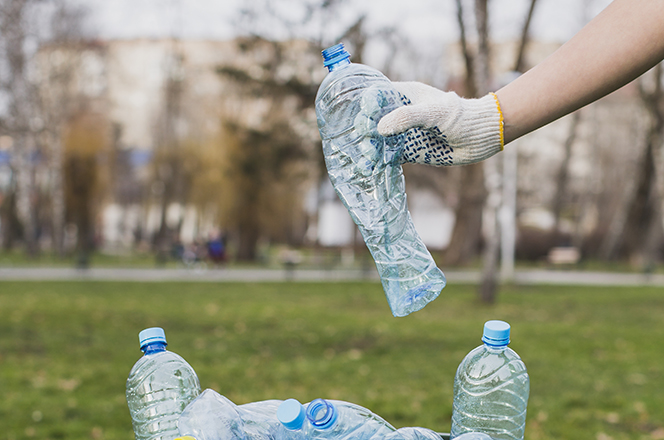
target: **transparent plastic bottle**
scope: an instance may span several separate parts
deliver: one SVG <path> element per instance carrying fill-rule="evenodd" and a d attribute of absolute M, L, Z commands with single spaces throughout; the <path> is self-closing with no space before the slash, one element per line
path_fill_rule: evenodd
<path fill-rule="evenodd" d="M 248 440 L 304 440 L 303 424 L 305 419 L 305 406 L 295 399 L 288 399 L 284 401 L 278 400 L 270 400 L 254 402 L 249 403 L 238 406 L 238 412 L 244 424 L 244 430 Z"/>
<path fill-rule="evenodd" d="M 178 425 L 180 436 L 185 437 L 192 437 L 198 440 L 247 440 L 244 423 L 236 405 L 230 400 L 211 389 L 207 389 L 188 405 L 179 418 Z"/>
<path fill-rule="evenodd" d="M 277 418 L 277 410 L 282 402 L 281 400 L 265 400 L 239 405 L 237 410 L 244 424 L 244 429 L 247 440 L 274 440 L 278 435 L 278 431 L 283 431 L 282 427 Z"/>
<path fill-rule="evenodd" d="M 136 440 L 172 440 L 178 437 L 177 420 L 184 409 L 200 392 L 199 380 L 193 369 L 181 356 L 166 350 L 166 338 L 162 328 L 148 328 L 139 333 L 140 347 L 144 354 L 131 369 L 126 385 L 126 397 L 131 417 Z"/>
<path fill-rule="evenodd" d="M 436 432 L 426 428 L 414 427 L 403 427 L 405 428 L 400 428 L 384 437 L 384 440 L 441 440 L 441 436 Z"/>
<path fill-rule="evenodd" d="M 324 157 L 332 185 L 358 227 L 375 261 L 388 302 L 394 316 L 405 316 L 422 308 L 439 295 L 446 282 L 444 275 L 435 263 L 416 230 L 407 207 L 402 161 L 404 134 L 385 138 L 377 133 L 377 124 L 381 117 L 404 104 L 400 95 L 382 73 L 370 67 L 350 62 L 350 56 L 341 43 L 323 51 L 324 65 L 330 71 L 319 88 L 315 102 L 318 126 L 322 140 Z"/>
<path fill-rule="evenodd" d="M 471 351 L 459 365 L 455 378 L 451 438 L 455 438 L 467 432 L 477 432 L 487 434 L 494 440 L 522 440 L 524 436 L 527 405 L 529 394 L 529 378 L 525 365 L 516 352 L 508 347 L 510 340 L 510 327 L 508 323 L 496 320 L 485 322 L 482 340 L 484 344 Z"/>
<path fill-rule="evenodd" d="M 494 440 L 488 435 L 483 433 L 475 432 L 467 432 L 455 438 L 457 440 Z"/>
<path fill-rule="evenodd" d="M 304 426 L 306 440 L 366 440 L 374 438 L 380 439 L 395 431 L 394 427 L 380 417 L 369 410 L 358 405 L 347 402 L 332 400 L 316 399 L 308 404 L 306 411 L 306 416 L 309 423 Z"/>

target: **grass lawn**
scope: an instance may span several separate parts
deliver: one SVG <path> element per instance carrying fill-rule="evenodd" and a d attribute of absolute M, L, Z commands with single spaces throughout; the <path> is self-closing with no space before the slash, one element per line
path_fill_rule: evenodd
<path fill-rule="evenodd" d="M 163 326 L 171 350 L 181 354 L 197 371 L 203 388 L 212 388 L 239 404 L 257 400 L 296 398 L 304 402 L 320 397 L 351 401 L 369 408 L 397 427 L 418 426 L 449 432 L 454 372 L 464 355 L 479 344 L 484 320 L 502 318 L 512 324 L 512 347 L 524 358 L 531 380 L 526 439 L 664 439 L 664 291 L 655 288 L 557 287 L 504 287 L 495 307 L 477 305 L 473 286 L 453 285 L 446 287 L 439 298 L 423 310 L 405 318 L 392 318 L 379 283 L 293 283 L 256 284 L 76 282 L 0 282 L 0 439 L 132 439 L 133 435 L 124 396 L 126 376 L 140 355 L 137 333 L 147 326 Z"/>

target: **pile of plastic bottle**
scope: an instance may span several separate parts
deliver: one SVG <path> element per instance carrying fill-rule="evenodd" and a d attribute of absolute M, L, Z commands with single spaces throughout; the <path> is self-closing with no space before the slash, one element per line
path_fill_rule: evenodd
<path fill-rule="evenodd" d="M 430 429 L 418 427 L 395 428 L 382 418 L 364 407 L 345 401 L 319 399 L 303 404 L 294 399 L 261 401 L 238 405 L 210 388 L 202 392 L 196 373 L 182 357 L 166 349 L 165 332 L 160 328 L 149 328 L 139 334 L 140 347 L 144 354 L 131 370 L 127 382 L 126 396 L 133 424 L 136 440 L 173 440 L 178 438 L 188 440 L 441 440 L 441 435 Z M 522 440 L 524 436 L 526 410 L 529 391 L 529 380 L 525 366 L 517 354 L 509 348 L 510 325 L 502 321 L 488 321 L 485 325 L 481 345 L 470 352 L 460 364 L 455 377 L 451 438 L 462 440 Z"/>

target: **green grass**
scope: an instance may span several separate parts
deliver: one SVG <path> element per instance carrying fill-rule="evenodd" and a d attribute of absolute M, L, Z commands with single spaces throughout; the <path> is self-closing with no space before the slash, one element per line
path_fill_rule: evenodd
<path fill-rule="evenodd" d="M 133 439 L 124 396 L 125 381 L 130 368 L 139 357 L 137 333 L 147 326 L 163 326 L 171 349 L 185 357 L 197 372 L 203 388 L 212 388 L 239 404 L 257 400 L 296 398 L 304 402 L 320 397 L 346 400 L 366 406 L 396 426 L 419 426 L 449 432 L 454 371 L 464 355 L 478 344 L 484 320 L 498 318 L 512 323 L 512 347 L 524 358 L 531 380 L 526 439 L 664 439 L 664 357 L 661 346 L 664 339 L 664 291 L 653 288 L 504 287 L 496 307 L 477 305 L 472 286 L 451 285 L 428 307 L 406 318 L 393 318 L 378 283 L 212 284 L 207 283 L 5 282 L 0 284 L 0 439 Z"/>

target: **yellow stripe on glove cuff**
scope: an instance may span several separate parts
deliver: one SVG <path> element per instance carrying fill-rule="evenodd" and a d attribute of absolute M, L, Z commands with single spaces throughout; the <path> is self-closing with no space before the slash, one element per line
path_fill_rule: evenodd
<path fill-rule="evenodd" d="M 497 95 L 491 91 L 490 95 L 494 98 L 500 118 L 500 148 L 502 152 L 504 149 L 504 116 Z"/>

